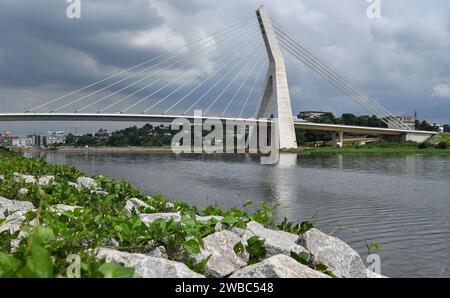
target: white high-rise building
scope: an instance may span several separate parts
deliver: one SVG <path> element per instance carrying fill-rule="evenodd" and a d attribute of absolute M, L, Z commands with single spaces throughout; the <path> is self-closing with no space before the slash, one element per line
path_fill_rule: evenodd
<path fill-rule="evenodd" d="M 64 131 L 57 131 L 51 132 L 53 131 L 48 131 L 47 138 L 47 145 L 53 145 L 60 144 L 64 144 L 66 139 L 66 132 Z"/>

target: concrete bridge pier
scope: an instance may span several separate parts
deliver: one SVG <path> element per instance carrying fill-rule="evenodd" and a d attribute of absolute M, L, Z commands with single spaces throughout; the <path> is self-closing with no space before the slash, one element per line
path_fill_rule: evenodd
<path fill-rule="evenodd" d="M 344 144 L 343 141 L 343 132 L 337 132 L 339 133 L 333 132 L 331 132 L 332 140 L 332 147 L 335 148 L 337 147 L 342 148 Z"/>

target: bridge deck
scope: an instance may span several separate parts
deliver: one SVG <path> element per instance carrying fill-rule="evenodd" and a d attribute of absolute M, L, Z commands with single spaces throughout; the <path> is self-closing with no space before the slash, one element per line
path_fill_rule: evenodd
<path fill-rule="evenodd" d="M 340 132 L 355 133 L 366 134 L 389 135 L 401 135 L 409 133 L 428 135 L 432 136 L 438 133 L 434 132 L 427 131 L 407 130 L 398 129 L 382 128 L 366 127 L 358 126 L 353 126 L 330 124 L 315 123 L 305 122 L 301 122 L 293 121 L 296 128 L 304 129 L 309 130 L 314 130 L 332 132 Z"/>
<path fill-rule="evenodd" d="M 40 122 L 45 121 L 74 121 L 115 122 L 119 121 L 128 122 L 147 122 L 169 123 L 178 118 L 184 118 L 193 121 L 196 117 L 192 116 L 174 115 L 158 115 L 136 114 L 122 114 L 118 113 L 114 114 L 90 113 L 4 113 L 0 115 L 0 122 L 5 121 L 36 121 Z M 433 136 L 436 132 L 380 128 L 326 124 L 294 121 L 295 128 L 332 132 L 344 132 L 366 134 L 391 135 L 402 135 L 410 133 Z M 251 123 L 261 123 L 263 122 L 270 123 L 270 120 L 261 120 L 257 119 L 216 117 L 203 116 L 202 119 L 208 119 L 226 121 L 231 121 Z"/>

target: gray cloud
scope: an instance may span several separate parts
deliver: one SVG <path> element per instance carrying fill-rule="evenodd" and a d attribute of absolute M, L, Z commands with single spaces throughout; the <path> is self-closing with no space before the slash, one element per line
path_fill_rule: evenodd
<path fill-rule="evenodd" d="M 82 0 L 82 19 L 70 20 L 65 16 L 66 1 L 40 0 L 38 4 L 30 0 L 2 0 L 0 6 L 0 99 L 7 99 L 7 111 L 21 111 L 107 76 L 187 43 L 226 25 L 254 15 L 254 10 L 261 4 L 258 0 L 222 1 L 198 0 Z M 386 107 L 399 114 L 412 114 L 416 108 L 420 116 L 431 121 L 450 122 L 450 101 L 444 96 L 436 96 L 436 87 L 450 85 L 450 7 L 445 0 L 428 2 L 416 0 L 382 1 L 382 20 L 369 20 L 366 15 L 367 2 L 363 0 L 333 1 L 324 0 L 270 0 L 266 5 L 274 21 L 307 47 L 364 89 Z M 294 111 L 309 109 L 331 110 L 336 113 L 348 112 L 363 113 L 363 110 L 286 53 L 289 80 Z M 211 55 L 203 59 L 195 73 L 207 72 L 216 67 L 214 61 L 221 55 Z M 230 109 L 238 113 L 241 107 L 236 102 Z M 254 100 L 249 103 L 249 112 L 256 104 Z M 43 130 L 53 125 L 40 124 Z M 220 102 L 218 108 L 224 107 Z"/>

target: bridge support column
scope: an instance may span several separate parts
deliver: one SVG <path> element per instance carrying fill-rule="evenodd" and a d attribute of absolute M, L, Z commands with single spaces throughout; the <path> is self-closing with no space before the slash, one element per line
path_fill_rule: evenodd
<path fill-rule="evenodd" d="M 332 142 L 332 147 L 335 148 L 337 147 L 342 148 L 344 144 L 343 139 L 343 132 L 335 133 L 337 132 L 331 132 Z"/>
<path fill-rule="evenodd" d="M 265 9 L 261 7 L 256 12 L 268 54 L 269 60 L 269 69 L 266 78 L 266 84 L 263 96 L 259 106 L 257 118 L 270 118 L 274 107 L 278 121 L 279 146 L 281 150 L 286 149 L 297 149 L 297 144 L 289 92 L 284 60 L 274 31 L 269 17 Z"/>

